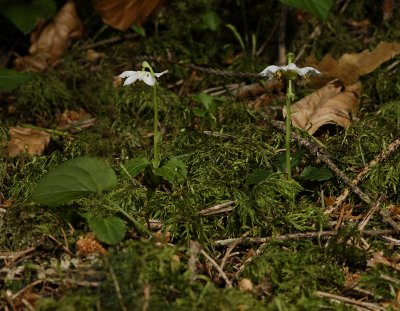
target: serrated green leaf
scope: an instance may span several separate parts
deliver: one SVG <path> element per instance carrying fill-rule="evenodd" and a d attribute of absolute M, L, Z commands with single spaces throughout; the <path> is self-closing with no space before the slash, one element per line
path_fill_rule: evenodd
<path fill-rule="evenodd" d="M 328 167 L 324 166 L 320 167 L 308 166 L 304 168 L 299 177 L 304 180 L 317 181 L 322 181 L 327 180 L 333 177 L 333 173 L 332 172 Z"/>
<path fill-rule="evenodd" d="M 126 225 L 120 218 L 116 217 L 112 217 L 104 219 L 91 217 L 87 219 L 90 228 L 94 233 L 98 239 L 110 245 L 115 245 L 122 241 L 125 236 L 127 230 Z"/>
<path fill-rule="evenodd" d="M 36 26 L 37 19 L 41 19 L 46 20 L 52 17 L 56 12 L 56 4 L 54 0 L 35 0 L 29 3 L 29 2 L 18 0 L 16 1 L 8 1 L 1 5 L 1 14 L 7 17 L 22 33 L 27 34 L 31 32 Z"/>
<path fill-rule="evenodd" d="M 247 180 L 247 184 L 250 185 L 254 185 L 259 183 L 266 179 L 271 173 L 271 171 L 263 169 L 256 169 L 258 170 L 254 170 L 248 177 Z"/>
<path fill-rule="evenodd" d="M 47 173 L 39 183 L 31 196 L 31 200 L 40 204 L 51 206 L 59 205 L 91 193 L 99 193 L 105 190 L 115 187 L 117 183 L 117 179 L 114 171 L 106 162 L 98 158 L 86 157 L 80 157 L 69 160 L 58 166 L 53 170 Z"/>
<path fill-rule="evenodd" d="M 177 158 L 173 158 L 169 160 L 161 167 L 153 169 L 154 174 L 155 174 L 172 183 L 176 181 L 179 182 L 185 180 L 187 176 L 187 169 L 185 163 L 181 160 Z"/>
<path fill-rule="evenodd" d="M 14 70 L 5 68 L 0 68 L 0 91 L 5 92 L 9 92 L 30 80 L 33 76 L 32 74 L 18 72 Z"/>
<path fill-rule="evenodd" d="M 130 159 L 126 165 L 126 169 L 131 176 L 133 177 L 137 176 L 140 173 L 144 171 L 145 171 L 146 167 L 150 165 L 150 161 L 148 159 L 144 158 L 132 158 L 134 159 Z"/>
<path fill-rule="evenodd" d="M 326 20 L 328 16 L 330 10 L 333 4 L 333 0 L 279 0 L 283 3 L 290 6 L 305 10 L 306 11 L 318 17 L 323 20 Z"/>

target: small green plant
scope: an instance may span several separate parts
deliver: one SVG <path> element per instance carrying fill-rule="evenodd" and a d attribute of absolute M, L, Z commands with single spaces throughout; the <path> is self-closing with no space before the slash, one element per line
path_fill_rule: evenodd
<path fill-rule="evenodd" d="M 187 175 L 187 171 L 186 166 L 182 160 L 177 157 L 172 158 L 164 162 L 161 161 L 159 150 L 159 146 L 162 141 L 162 137 L 158 127 L 159 120 L 158 115 L 157 78 L 168 72 L 167 70 L 160 73 L 155 73 L 147 61 L 142 62 L 142 71 L 125 71 L 119 76 L 126 79 L 123 85 L 125 86 L 133 83 L 137 80 L 141 80 L 145 83 L 153 88 L 153 100 L 154 120 L 153 133 L 154 137 L 153 142 L 153 159 L 151 161 L 146 158 L 132 158 L 127 164 L 124 171 L 132 177 L 134 177 L 142 172 L 147 171 L 151 182 L 156 185 L 160 183 L 160 177 L 171 183 L 185 179 Z"/>
<path fill-rule="evenodd" d="M 37 185 L 31 196 L 31 201 L 51 207 L 55 207 L 61 205 L 89 194 L 99 194 L 104 191 L 114 188 L 117 184 L 117 178 L 113 169 L 105 162 L 97 158 L 85 157 L 78 157 L 63 163 L 47 173 Z M 115 216 L 107 218 L 99 218 L 95 217 L 89 213 L 82 215 L 88 222 L 89 226 L 100 240 L 108 244 L 117 244 L 124 238 L 127 229 L 123 220 Z M 128 214 L 120 207 L 112 202 L 109 202 L 110 206 L 129 219 L 139 232 L 147 232 L 135 219 Z"/>
<path fill-rule="evenodd" d="M 287 79 L 286 102 L 286 135 L 285 139 L 286 159 L 286 169 L 287 179 L 291 181 L 291 158 L 290 151 L 291 129 L 291 105 L 295 98 L 295 94 L 293 88 L 293 82 L 299 74 L 302 77 L 307 77 L 311 75 L 320 75 L 321 73 L 314 68 L 310 67 L 298 68 L 293 62 L 295 56 L 292 52 L 287 54 L 288 65 L 279 67 L 279 66 L 272 65 L 265 68 L 260 74 L 261 76 L 265 76 L 271 79 L 279 79 L 283 76 Z"/>

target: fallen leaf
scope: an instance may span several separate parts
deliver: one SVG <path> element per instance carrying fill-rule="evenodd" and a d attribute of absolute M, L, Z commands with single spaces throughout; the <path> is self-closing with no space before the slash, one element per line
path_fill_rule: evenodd
<path fill-rule="evenodd" d="M 81 107 L 79 111 L 70 110 L 66 109 L 62 114 L 58 114 L 56 115 L 57 125 L 57 129 L 60 130 L 67 130 L 73 128 L 77 128 L 81 129 L 88 128 L 94 125 L 95 123 L 95 118 L 91 118 L 93 117 L 87 112 L 83 109 Z"/>
<path fill-rule="evenodd" d="M 77 253 L 84 256 L 89 255 L 96 253 L 103 255 L 107 253 L 106 249 L 97 241 L 94 234 L 92 233 L 88 233 L 84 236 L 80 236 L 77 242 L 76 243 L 76 249 Z"/>
<path fill-rule="evenodd" d="M 10 140 L 8 144 L 8 154 L 12 157 L 17 155 L 21 153 L 27 152 L 32 155 L 41 155 L 49 143 L 51 135 L 44 131 L 29 128 L 15 127 L 11 127 L 9 131 L 10 135 Z"/>
<path fill-rule="evenodd" d="M 101 53 L 97 52 L 93 49 L 88 49 L 86 53 L 86 58 L 89 62 L 94 63 L 106 57 L 106 55 L 105 53 Z"/>
<path fill-rule="evenodd" d="M 35 31 L 31 32 L 31 46 L 29 50 L 30 55 L 20 57 L 15 60 L 16 69 L 22 70 L 42 71 L 47 69 L 49 65 L 56 65 L 58 62 L 60 57 L 69 44 L 70 40 L 74 38 L 80 38 L 83 33 L 83 26 L 77 14 L 74 1 L 69 0 L 62 8 L 50 23 L 44 25 L 43 22 L 39 23 Z"/>
<path fill-rule="evenodd" d="M 144 21 L 164 0 L 145 0 L 147 1 L 139 0 L 93 0 L 93 5 L 96 11 L 98 11 L 104 23 L 114 28 L 119 30 L 124 31 L 131 27 L 133 23 L 137 25 L 141 25 Z"/>
<path fill-rule="evenodd" d="M 400 43 L 392 42 L 387 42 L 381 41 L 373 51 L 365 50 L 360 53 L 354 53 L 344 54 L 337 60 L 330 54 L 326 54 L 323 59 L 319 62 L 312 56 L 307 59 L 307 64 L 321 71 L 324 75 L 336 78 L 342 81 L 346 85 L 350 85 L 354 84 L 359 80 L 360 76 L 373 72 L 377 68 L 383 63 L 400 54 Z"/>
<path fill-rule="evenodd" d="M 311 134 L 315 133 L 318 128 L 326 124 L 336 124 L 342 127 L 347 127 L 351 122 L 352 117 L 356 114 L 361 93 L 361 81 L 349 86 L 347 86 L 337 83 L 339 81 L 335 80 L 293 104 L 291 108 L 292 112 L 292 122 L 294 126 L 306 130 Z M 286 116 L 286 110 L 284 107 L 283 112 L 284 116 Z"/>

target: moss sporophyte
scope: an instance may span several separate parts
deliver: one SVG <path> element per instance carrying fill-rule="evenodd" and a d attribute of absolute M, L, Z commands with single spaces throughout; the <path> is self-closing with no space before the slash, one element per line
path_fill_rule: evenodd
<path fill-rule="evenodd" d="M 293 89 L 293 81 L 299 76 L 306 78 L 312 76 L 321 75 L 321 72 L 312 67 L 308 67 L 300 68 L 293 63 L 294 55 L 293 53 L 288 53 L 287 57 L 288 65 L 284 66 L 278 66 L 272 65 L 265 68 L 259 75 L 262 76 L 267 77 L 271 80 L 272 79 L 279 79 L 285 77 L 287 81 L 286 100 L 286 135 L 285 139 L 286 159 L 286 170 L 288 180 L 291 180 L 291 163 L 290 148 L 291 126 L 291 105 L 294 100 L 295 96 Z"/>

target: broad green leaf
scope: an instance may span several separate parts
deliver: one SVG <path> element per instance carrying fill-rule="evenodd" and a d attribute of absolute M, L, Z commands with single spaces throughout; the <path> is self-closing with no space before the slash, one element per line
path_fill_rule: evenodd
<path fill-rule="evenodd" d="M 314 15 L 323 20 L 327 20 L 328 14 L 333 4 L 333 0 L 279 0 L 283 3 L 290 6 L 305 10 L 306 11 Z"/>
<path fill-rule="evenodd" d="M 274 165 L 283 172 L 286 172 L 286 155 L 287 154 L 283 153 L 277 156 L 276 156 L 273 162 Z M 294 153 L 292 153 L 291 162 L 291 166 L 292 168 L 298 165 L 306 151 L 306 150 L 302 149 L 304 150 L 300 150 Z"/>
<path fill-rule="evenodd" d="M 197 103 L 201 103 L 207 111 L 208 110 L 209 110 L 214 100 L 212 96 L 211 96 L 206 93 L 201 93 L 194 95 L 193 98 Z"/>
<path fill-rule="evenodd" d="M 333 177 L 333 173 L 332 172 L 328 167 L 324 166 L 320 167 L 308 166 L 304 168 L 299 177 L 304 180 L 316 181 L 320 181 L 327 180 Z"/>
<path fill-rule="evenodd" d="M 219 16 L 216 12 L 212 11 L 209 11 L 202 15 L 202 24 L 207 28 L 213 31 L 216 31 L 219 27 L 221 23 L 221 20 Z"/>
<path fill-rule="evenodd" d="M 163 165 L 164 166 L 158 168 L 154 168 L 153 170 L 155 174 L 160 176 L 164 179 L 172 183 L 176 181 L 179 182 L 185 180 L 187 176 L 187 169 L 185 163 L 181 160 L 177 158 L 173 158 L 169 160 Z"/>
<path fill-rule="evenodd" d="M 0 68 L 0 91 L 9 92 L 30 80 L 33 76 L 32 74 L 18 72 L 12 69 Z"/>
<path fill-rule="evenodd" d="M 150 161 L 148 159 L 144 158 L 134 158 L 130 160 L 129 160 L 126 166 L 126 168 L 129 174 L 133 177 L 137 176 L 139 173 L 143 172 L 146 168 L 146 167 L 150 165 Z"/>
<path fill-rule="evenodd" d="M 27 34 L 31 32 L 36 26 L 37 19 L 41 19 L 46 20 L 52 17 L 56 12 L 56 4 L 54 0 L 33 0 L 32 2 L 20 0 L 12 1 L 6 1 L 0 5 L 0 9 L 1 14 L 7 17 L 22 33 Z"/>
<path fill-rule="evenodd" d="M 123 220 L 117 217 L 112 217 L 104 219 L 91 217 L 87 219 L 90 228 L 94 233 L 98 239 L 110 245 L 115 245 L 122 241 L 125 236 L 127 230 L 126 225 Z"/>
<path fill-rule="evenodd" d="M 247 180 L 247 184 L 250 185 L 254 185 L 259 183 L 266 179 L 271 173 L 271 171 L 264 169 L 256 169 L 248 176 Z"/>
<path fill-rule="evenodd" d="M 39 183 L 31 196 L 31 200 L 40 204 L 51 206 L 59 205 L 91 193 L 98 193 L 116 186 L 117 180 L 115 173 L 111 167 L 104 161 L 98 158 L 86 157 L 79 157 L 70 160 L 58 166 L 53 170 L 47 173 Z"/>

